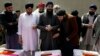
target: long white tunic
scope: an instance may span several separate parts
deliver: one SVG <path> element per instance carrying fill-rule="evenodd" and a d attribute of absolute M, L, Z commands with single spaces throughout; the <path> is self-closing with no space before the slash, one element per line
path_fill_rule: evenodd
<path fill-rule="evenodd" d="M 90 29 L 88 28 L 85 36 L 83 41 L 84 45 L 91 45 L 92 47 L 93 43 L 93 29 Z M 93 24 L 93 22 L 94 16 L 90 16 L 88 17 L 89 21 L 89 24 Z"/>
<path fill-rule="evenodd" d="M 93 29 L 87 29 L 87 30 L 84 42 L 85 45 L 93 45 Z M 90 16 L 88 17 L 89 19 L 89 24 L 93 24 L 93 22 L 94 16 Z"/>
<path fill-rule="evenodd" d="M 33 13 L 30 15 L 29 15 L 25 12 L 26 13 L 22 13 L 19 18 L 18 27 L 18 34 L 21 35 L 22 35 L 23 47 L 23 48 L 25 51 L 29 51 L 29 50 L 33 51 L 37 50 L 38 42 L 38 38 L 37 29 L 33 29 L 33 27 L 32 29 L 33 25 L 37 25 L 37 20 L 34 14 Z"/>
<path fill-rule="evenodd" d="M 44 14 L 43 13 L 39 13 L 39 9 L 36 9 L 33 13 L 35 14 L 37 19 L 37 24 L 39 21 L 40 15 Z M 38 33 L 38 50 L 40 47 L 41 42 L 40 37 L 40 29 L 37 29 Z M 44 11 L 44 13 L 45 13 L 45 12 Z"/>

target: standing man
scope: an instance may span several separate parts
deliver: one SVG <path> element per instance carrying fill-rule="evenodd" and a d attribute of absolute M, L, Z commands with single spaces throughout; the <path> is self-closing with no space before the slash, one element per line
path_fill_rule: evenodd
<path fill-rule="evenodd" d="M 32 56 L 34 56 L 34 52 L 37 50 L 38 46 L 38 35 L 36 26 L 37 24 L 37 17 L 36 19 L 35 14 L 31 13 L 33 12 L 33 7 L 34 5 L 30 3 L 29 3 L 25 5 L 26 12 L 22 13 L 19 18 L 18 25 L 18 29 L 19 41 L 23 46 L 23 50 L 25 51 L 25 55 L 28 56 L 30 56 L 31 55 L 31 51 L 32 52 Z"/>
<path fill-rule="evenodd" d="M 45 4 L 43 3 L 39 3 L 38 6 L 38 8 L 32 13 L 36 14 L 38 21 L 40 17 L 40 15 L 41 15 L 45 13 L 44 9 L 45 11 Z"/>
<path fill-rule="evenodd" d="M 14 12 L 13 14 L 13 10 L 12 3 L 5 3 L 5 5 L 4 6 L 6 11 L 3 12 L 2 15 L 3 13 L 2 18 L 2 26 L 3 24 L 5 31 L 6 29 L 6 40 L 7 48 L 10 49 L 17 49 L 21 48 L 21 47 L 18 42 L 18 35 L 16 34 L 17 30 L 17 16 Z"/>
<path fill-rule="evenodd" d="M 56 16 L 53 15 L 53 2 L 48 2 L 46 5 L 46 13 L 40 16 L 40 18 L 39 22 L 38 27 L 41 31 L 40 33 L 41 45 L 41 50 L 50 50 L 57 49 L 56 42 L 56 38 L 53 38 L 53 34 L 56 29 L 57 29 L 58 25 Z"/>
<path fill-rule="evenodd" d="M 97 16 L 96 12 L 97 8 L 97 6 L 93 4 L 89 7 L 89 12 L 83 15 L 82 18 L 82 27 L 83 25 L 82 33 L 83 41 L 82 46 L 83 44 L 82 48 L 88 50 L 92 50 L 93 44 L 93 27 L 92 26 L 94 21 Z"/>
<path fill-rule="evenodd" d="M 93 27 L 94 25 L 95 35 L 96 41 L 95 41 L 93 49 L 99 53 L 100 53 L 100 16 L 99 14 L 96 18 L 95 22 L 94 20 L 94 24 Z"/>
<path fill-rule="evenodd" d="M 40 14 L 41 15 L 45 13 L 44 9 L 45 11 L 45 4 L 41 2 L 41 3 L 38 4 L 38 8 L 33 12 L 36 16 L 39 23 Z M 39 36 L 40 38 L 40 29 L 37 29 L 38 33 L 38 49 L 40 49 L 40 41 L 41 43 Z"/>

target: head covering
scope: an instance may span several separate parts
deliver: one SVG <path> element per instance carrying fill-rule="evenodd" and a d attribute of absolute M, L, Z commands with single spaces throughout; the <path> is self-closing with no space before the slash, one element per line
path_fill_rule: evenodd
<path fill-rule="evenodd" d="M 78 11 L 76 10 L 74 10 L 70 13 L 74 16 L 77 16 L 78 15 Z"/>
<path fill-rule="evenodd" d="M 43 7 L 44 9 L 45 5 L 44 3 L 39 3 L 38 6 L 38 8 Z"/>
<path fill-rule="evenodd" d="M 54 5 L 52 1 L 48 1 L 50 2 L 47 2 L 46 7 L 49 5 L 53 5 L 52 6 Z"/>
<path fill-rule="evenodd" d="M 93 9 L 97 10 L 97 6 L 95 4 L 91 4 L 89 8 L 95 8 Z"/>
<path fill-rule="evenodd" d="M 60 6 L 58 5 L 54 5 L 53 9 L 54 8 L 55 9 L 56 8 L 60 8 Z"/>
<path fill-rule="evenodd" d="M 34 5 L 31 3 L 29 3 L 25 5 L 25 7 L 26 9 L 30 7 L 33 8 Z"/>
<path fill-rule="evenodd" d="M 8 2 L 4 4 L 5 7 L 12 6 L 12 3 Z"/>
<path fill-rule="evenodd" d="M 66 15 L 66 11 L 64 10 L 60 10 L 57 12 L 57 16 L 62 16 Z"/>

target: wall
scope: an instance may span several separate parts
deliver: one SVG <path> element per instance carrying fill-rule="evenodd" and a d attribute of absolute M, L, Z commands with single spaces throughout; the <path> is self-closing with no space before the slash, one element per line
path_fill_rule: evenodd
<path fill-rule="evenodd" d="M 52 0 L 55 4 L 59 4 L 61 7 L 62 8 L 66 10 L 68 14 L 69 13 L 73 10 L 76 9 L 80 12 L 80 16 L 85 13 L 88 12 L 88 8 L 91 3 L 92 5 L 92 3 L 97 5 L 98 7 L 98 8 L 97 12 L 100 13 L 100 0 Z M 24 10 L 24 5 L 29 2 L 33 2 L 35 5 L 35 7 L 38 3 L 40 1 L 46 2 L 50 0 L 1 0 L 0 1 L 0 11 L 4 10 L 3 3 L 4 5 L 4 3 L 9 1 L 13 3 L 14 7 L 14 10 L 21 9 L 19 10 L 24 11 L 25 9 Z"/>

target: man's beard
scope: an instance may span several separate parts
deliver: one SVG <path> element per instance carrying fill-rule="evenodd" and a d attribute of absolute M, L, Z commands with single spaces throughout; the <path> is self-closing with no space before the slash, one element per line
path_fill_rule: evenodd
<path fill-rule="evenodd" d="M 39 11 L 39 13 L 43 13 L 45 11 Z"/>
<path fill-rule="evenodd" d="M 92 17 L 95 13 L 96 12 L 89 12 L 89 13 Z"/>
<path fill-rule="evenodd" d="M 47 14 L 48 16 L 52 16 L 53 14 L 53 9 L 47 9 Z"/>
<path fill-rule="evenodd" d="M 13 13 L 8 11 L 4 12 L 8 15 L 12 15 Z"/>

